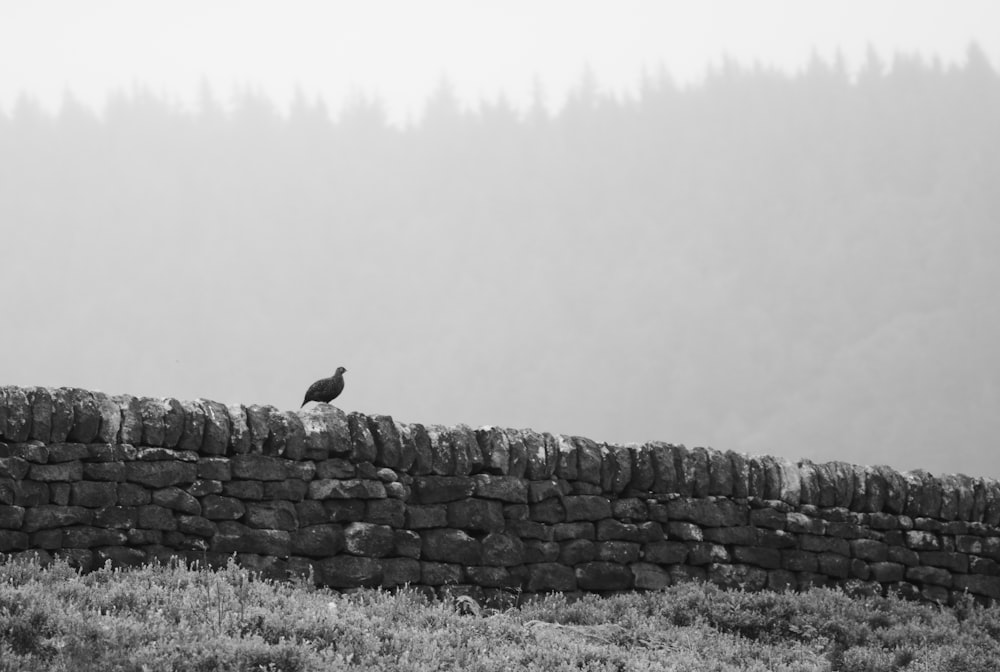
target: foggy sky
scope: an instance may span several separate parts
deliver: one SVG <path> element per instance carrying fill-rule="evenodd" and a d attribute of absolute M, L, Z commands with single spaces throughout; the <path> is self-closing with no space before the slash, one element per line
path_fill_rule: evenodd
<path fill-rule="evenodd" d="M 661 440 L 740 451 L 1000 476 L 995 446 L 1000 370 L 994 346 L 1000 327 L 990 288 L 996 286 L 995 124 L 975 115 L 996 111 L 996 75 L 956 74 L 992 3 L 925 3 L 811 5 L 841 17 L 832 23 L 776 2 L 749 18 L 723 2 L 689 20 L 689 35 L 711 35 L 712 50 L 656 53 L 657 32 L 684 31 L 680 14 L 600 16 L 594 6 L 542 13 L 513 69 L 505 44 L 483 51 L 475 39 L 491 22 L 514 26 L 525 10 L 458 16 L 478 30 L 448 24 L 422 53 L 398 27 L 427 28 L 426 15 L 389 26 L 372 15 L 351 18 L 359 32 L 327 54 L 293 47 L 296 27 L 325 25 L 280 14 L 274 43 L 258 22 L 268 3 L 252 3 L 242 14 L 177 5 L 140 18 L 127 2 L 68 7 L 49 25 L 25 5 L 5 6 L 0 29 L 0 97 L 10 111 L 0 119 L 0 225 L 4 230 L 2 384 L 61 386 L 297 408 L 307 384 L 342 365 L 348 369 L 341 407 L 412 422 L 527 427 L 615 442 Z M 938 54 L 880 84 L 846 83 L 832 66 L 799 78 L 752 69 L 753 55 L 805 68 L 814 45 L 831 56 L 837 43 L 863 72 L 869 39 L 890 71 L 897 46 Z M 736 55 L 736 73 L 715 72 L 714 84 L 672 87 L 678 74 L 702 71 L 725 51 Z M 461 102 L 502 90 L 521 108 L 515 115 L 500 103 L 461 118 Z M 644 64 L 675 64 L 655 90 L 638 97 Z M 570 103 L 552 116 L 531 113 L 535 91 Z M 406 132 L 385 127 L 397 105 L 414 122 Z M 337 91 L 353 102 L 332 128 Z M 285 117 L 296 83 L 306 91 Z M 982 41 L 982 53 L 996 55 L 996 42 Z M 231 91 L 232 79 L 260 85 Z M 441 89 L 443 63 L 453 88 Z M 150 52 L 146 25 L 157 27 Z"/>

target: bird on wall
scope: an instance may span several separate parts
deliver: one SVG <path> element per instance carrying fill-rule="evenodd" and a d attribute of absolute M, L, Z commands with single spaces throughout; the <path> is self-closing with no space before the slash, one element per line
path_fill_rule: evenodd
<path fill-rule="evenodd" d="M 334 399 L 343 391 L 345 383 L 343 375 L 347 370 L 343 367 L 338 367 L 334 375 L 314 382 L 307 390 L 302 406 L 311 401 L 323 402 L 328 403 Z"/>

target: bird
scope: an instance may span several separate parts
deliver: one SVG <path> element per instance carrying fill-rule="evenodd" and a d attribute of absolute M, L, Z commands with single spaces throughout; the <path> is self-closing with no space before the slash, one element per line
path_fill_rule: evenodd
<path fill-rule="evenodd" d="M 338 368 L 333 376 L 316 381 L 310 386 L 306 392 L 302 407 L 310 401 L 324 402 L 328 403 L 334 399 L 343 391 L 345 382 L 342 375 L 348 371 L 342 366 Z"/>

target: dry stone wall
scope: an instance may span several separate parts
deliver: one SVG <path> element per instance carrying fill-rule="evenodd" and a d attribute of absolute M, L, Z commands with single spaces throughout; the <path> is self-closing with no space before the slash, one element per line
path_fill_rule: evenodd
<path fill-rule="evenodd" d="M 794 589 L 817 585 L 841 585 L 854 591 L 889 592 L 946 603 L 967 592 L 984 601 L 1000 600 L 1000 484 L 994 480 L 837 463 L 817 464 L 659 443 L 621 446 L 525 430 L 405 424 L 386 416 L 348 413 L 324 403 L 297 413 L 266 406 L 108 395 L 83 389 L 0 387 L 0 556 L 64 557 L 84 570 L 110 563 L 125 566 L 176 557 L 218 565 L 235 555 L 239 563 L 274 577 L 311 576 L 319 584 L 342 589 L 410 584 L 429 591 L 469 593 L 486 600 L 539 592 L 652 590 L 692 578 L 752 589 Z"/>

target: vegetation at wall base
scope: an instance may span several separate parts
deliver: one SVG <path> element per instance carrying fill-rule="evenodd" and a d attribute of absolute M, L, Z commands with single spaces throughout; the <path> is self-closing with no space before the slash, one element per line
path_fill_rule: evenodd
<path fill-rule="evenodd" d="M 952 608 L 904 601 L 894 597 L 853 597 L 826 588 L 800 593 L 754 593 L 701 583 L 678 584 L 662 591 L 576 598 L 555 594 L 505 610 L 485 609 L 466 599 L 435 600 L 416 590 L 362 590 L 342 594 L 301 582 L 266 581 L 233 563 L 218 571 L 173 564 L 123 570 L 107 567 L 82 575 L 61 560 L 47 566 L 19 559 L 0 564 L 0 672 L 43 670 L 159 671 L 164 670 L 516 670 L 837 671 L 993 671 L 1000 660 L 1000 608 L 979 606 L 969 599 Z"/>

